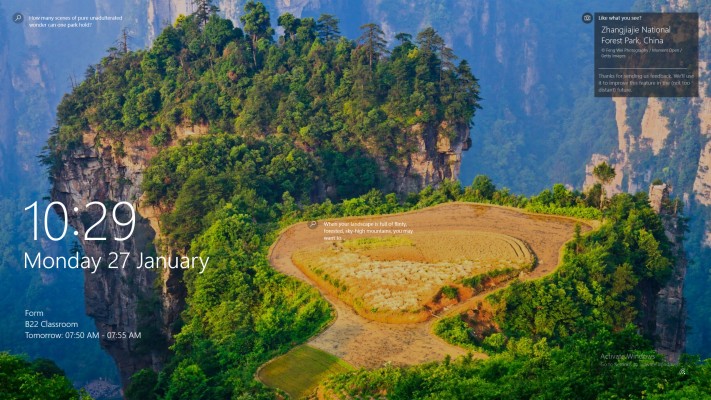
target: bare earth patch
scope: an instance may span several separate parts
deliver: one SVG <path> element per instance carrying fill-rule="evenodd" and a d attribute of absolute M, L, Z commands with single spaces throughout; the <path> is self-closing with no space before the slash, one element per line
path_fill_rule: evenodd
<path fill-rule="evenodd" d="M 572 238 L 576 223 L 580 223 L 583 233 L 592 229 L 589 224 L 565 217 L 531 214 L 512 208 L 466 203 L 448 203 L 426 209 L 390 215 L 344 218 L 337 221 L 370 221 L 405 222 L 415 234 L 392 236 L 406 241 L 393 240 L 385 245 L 366 245 L 361 236 L 344 237 L 345 242 L 340 244 L 342 251 L 356 257 L 366 257 L 373 262 L 390 263 L 394 257 L 410 259 L 412 263 L 423 262 L 455 262 L 460 255 L 472 256 L 455 238 L 450 243 L 438 245 L 432 240 L 446 233 L 454 237 L 468 233 L 504 235 L 527 245 L 537 259 L 536 267 L 530 272 L 522 273 L 521 280 L 536 279 L 552 273 L 558 264 L 560 251 L 564 243 Z M 316 287 L 333 306 L 338 315 L 332 325 L 309 341 L 309 345 L 337 356 L 356 367 L 375 368 L 387 363 L 410 365 L 443 359 L 445 355 L 457 356 L 467 354 L 466 350 L 445 342 L 431 333 L 431 322 L 396 324 L 372 321 L 357 314 L 353 308 L 340 299 L 333 285 L 328 285 L 311 278 L 294 264 L 293 256 L 301 251 L 308 255 L 310 250 L 323 251 L 323 246 L 334 246 L 329 242 L 325 242 L 321 223 L 317 229 L 310 229 L 304 221 L 285 229 L 271 248 L 270 261 L 273 267 L 283 273 L 300 279 Z M 442 249 L 423 255 L 413 251 L 388 254 L 388 248 L 394 246 L 406 246 L 408 240 L 414 243 L 421 238 L 429 238 L 430 245 Z M 469 306 L 490 293 L 484 292 L 462 303 L 451 306 L 442 313 L 462 312 Z M 387 279 L 374 274 L 370 279 Z M 474 357 L 486 357 L 482 353 Z M 478 246 L 472 241 L 471 246 Z"/>

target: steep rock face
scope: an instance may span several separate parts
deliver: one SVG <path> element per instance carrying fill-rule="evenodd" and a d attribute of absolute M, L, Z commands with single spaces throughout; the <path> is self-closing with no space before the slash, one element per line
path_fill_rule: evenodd
<path fill-rule="evenodd" d="M 676 258 L 676 262 L 672 269 L 671 275 L 666 283 L 656 294 L 654 300 L 649 304 L 653 306 L 651 310 L 645 310 L 654 320 L 653 332 L 655 347 L 658 352 L 666 357 L 668 361 L 676 363 L 684 349 L 686 340 L 686 319 L 687 315 L 685 301 L 683 295 L 684 280 L 688 264 L 682 242 L 683 228 L 680 224 L 677 212 L 669 201 L 669 193 L 666 185 L 652 185 L 650 189 L 650 202 L 653 209 L 658 212 L 662 220 L 666 234 L 672 244 L 672 251 Z"/>
<path fill-rule="evenodd" d="M 583 188 L 586 189 L 596 182 L 591 172 L 595 165 L 605 161 L 615 168 L 616 174 L 615 179 L 605 187 L 609 195 L 624 192 L 634 193 L 652 180 L 650 168 L 635 162 L 636 154 L 642 152 L 651 152 L 654 156 L 658 156 L 666 144 L 667 138 L 670 134 L 669 121 L 663 114 L 663 105 L 658 98 L 648 98 L 639 127 L 639 136 L 636 137 L 628 123 L 628 98 L 613 98 L 612 100 L 615 104 L 615 114 L 617 129 L 618 147 L 609 155 L 593 154 L 586 167 L 586 173 Z"/>
<path fill-rule="evenodd" d="M 462 152 L 468 150 L 471 144 L 469 127 L 465 126 L 450 127 L 445 121 L 438 126 L 429 126 L 416 125 L 410 129 L 417 134 L 417 151 L 411 154 L 405 162 L 398 166 L 397 171 L 391 179 L 394 185 L 393 190 L 400 193 L 408 193 L 420 190 L 428 185 L 437 185 L 446 179 L 454 180 L 458 177 L 461 164 Z"/>
<path fill-rule="evenodd" d="M 649 98 L 641 124 L 641 133 L 640 141 L 642 146 L 650 148 L 656 157 L 664 147 L 665 142 L 670 132 L 668 126 L 669 120 L 662 115 L 662 104 L 658 98 Z"/>
<path fill-rule="evenodd" d="M 163 305 L 161 315 L 163 331 L 157 332 L 146 330 L 147 322 L 157 316 L 139 314 L 139 307 L 146 308 L 156 297 L 154 282 L 158 277 L 153 273 L 135 268 L 140 254 L 152 252 L 155 231 L 138 212 L 135 231 L 128 241 L 116 241 L 112 238 L 125 236 L 125 232 L 113 222 L 111 215 L 114 203 L 126 200 L 138 206 L 143 170 L 157 150 L 143 141 L 122 144 L 126 155 L 118 157 L 115 143 L 98 144 L 95 132 L 84 135 L 84 146 L 65 156 L 62 168 L 54 177 L 52 192 L 53 200 L 62 202 L 68 209 L 70 225 L 76 229 L 85 253 L 88 257 L 107 259 L 110 252 L 127 252 L 131 254 L 124 269 L 109 269 L 102 265 L 94 275 L 87 271 L 85 278 L 85 300 L 87 314 L 92 317 L 101 336 L 101 345 L 115 359 L 124 385 L 133 373 L 143 368 L 159 368 L 165 355 L 165 346 L 154 346 L 147 348 L 146 343 L 163 342 L 170 337 L 169 326 L 177 316 L 176 310 L 181 308 L 179 304 Z M 84 241 L 86 230 L 100 219 L 100 209 L 97 205 L 87 209 L 85 205 L 95 200 L 107 204 L 107 217 L 104 222 L 92 231 L 92 236 L 108 237 L 106 241 Z M 128 338 L 128 332 L 140 332 L 144 335 L 151 334 L 159 337 L 145 337 L 139 341 Z M 112 338 L 111 332 L 127 332 L 126 337 Z M 169 276 L 162 276 L 160 285 L 163 291 Z"/>
<path fill-rule="evenodd" d="M 586 190 L 594 185 L 597 181 L 593 174 L 594 167 L 599 164 L 605 162 L 612 166 L 615 170 L 616 174 L 613 180 L 603 186 L 607 195 L 610 196 L 624 191 L 623 186 L 622 188 L 623 182 L 624 172 L 627 168 L 626 158 L 621 158 L 622 154 L 615 154 L 611 157 L 596 153 L 592 155 L 591 160 L 585 167 L 585 181 L 583 185 L 583 189 Z"/>
<path fill-rule="evenodd" d="M 656 295 L 656 311 L 654 341 L 656 350 L 667 358 L 669 362 L 676 363 L 685 348 L 686 342 L 686 325 L 687 313 L 685 300 L 683 294 L 684 281 L 687 267 L 687 260 L 681 243 L 674 241 L 674 251 L 677 256 L 677 261 L 668 282 Z M 676 232 L 679 224 L 670 221 L 664 224 L 670 232 Z"/>
<path fill-rule="evenodd" d="M 172 24 L 180 15 L 189 15 L 195 11 L 195 6 L 191 0 L 137 0 L 136 7 L 145 10 L 145 13 L 140 13 L 139 27 L 145 27 L 144 37 L 142 37 L 146 44 L 149 44 L 158 36 L 165 26 Z M 219 7 L 222 15 L 237 22 L 244 2 L 238 1 L 219 0 L 212 3 Z"/>
<path fill-rule="evenodd" d="M 83 145 L 64 156 L 62 168 L 53 176 L 52 199 L 63 203 L 69 212 L 68 220 L 78 233 L 78 237 L 87 256 L 107 260 L 112 252 L 129 254 L 125 268 L 109 269 L 103 266 L 94 273 L 87 271 L 85 277 L 85 300 L 87 314 L 93 318 L 101 337 L 101 346 L 115 359 L 124 387 L 135 372 L 144 368 L 160 369 L 167 354 L 167 344 L 171 342 L 174 333 L 173 326 L 184 308 L 185 290 L 180 269 L 162 269 L 155 272 L 138 268 L 142 254 L 172 256 L 170 249 L 155 250 L 155 238 L 160 237 L 159 210 L 143 203 L 141 186 L 144 171 L 159 149 L 149 144 L 147 137 L 122 142 L 100 139 L 94 131 L 83 135 Z M 114 204 L 122 201 L 131 202 L 136 212 L 136 228 L 128 240 L 118 242 L 114 238 L 126 236 L 127 232 L 113 221 L 112 213 Z M 107 205 L 107 216 L 102 223 L 92 230 L 92 236 L 107 237 L 106 241 L 85 240 L 85 232 L 102 217 L 99 206 L 85 207 L 94 200 Z M 207 126 L 177 127 L 174 137 L 176 141 L 195 135 L 207 134 Z M 130 338 L 130 332 L 141 332 L 141 340 Z M 124 208 L 124 214 L 118 213 L 120 221 L 127 221 L 129 217 Z M 114 331 L 117 335 L 106 335 Z M 123 262 L 122 257 L 117 265 Z"/>
<path fill-rule="evenodd" d="M 696 179 L 694 182 L 694 192 L 696 200 L 701 204 L 707 206 L 711 205 L 711 141 L 708 141 L 702 150 L 700 155 Z"/>
<path fill-rule="evenodd" d="M 141 16 L 146 18 L 141 25 L 146 27 L 145 35 L 144 39 L 147 44 L 152 42 L 163 29 L 166 25 L 170 25 L 181 15 L 189 15 L 193 13 L 196 7 L 191 0 L 144 0 L 145 4 L 138 7 L 145 7 L 146 13 Z M 243 10 L 246 0 L 216 0 L 212 3 L 217 6 L 220 10 L 221 15 L 232 20 L 239 27 L 239 18 Z M 286 12 L 290 12 L 298 16 L 307 4 L 308 0 L 276 0 L 275 5 L 280 14 Z"/>
<path fill-rule="evenodd" d="M 618 148 L 609 156 L 601 154 L 593 154 L 590 161 L 585 168 L 585 180 L 583 184 L 584 191 L 595 184 L 596 180 L 592 173 L 594 167 L 602 162 L 607 162 L 616 170 L 616 175 L 614 179 L 605 186 L 606 193 L 612 195 L 623 192 L 628 192 L 633 193 L 637 191 L 636 179 L 637 175 L 631 165 L 630 156 L 632 149 L 636 149 L 637 141 L 635 136 L 631 134 L 631 129 L 627 121 L 627 102 L 626 98 L 613 98 L 612 100 L 615 104 L 615 117 L 617 129 Z"/>
<path fill-rule="evenodd" d="M 700 154 L 696 178 L 695 177 L 693 188 L 695 200 L 700 204 L 704 206 L 711 206 L 711 139 L 711 121 L 711 98 L 703 96 L 698 100 L 699 105 L 698 114 L 700 129 L 700 133 L 708 140 L 702 149 Z M 701 77 L 709 73 L 708 62 L 700 62 Z M 699 90 L 701 94 L 706 92 L 708 85 L 708 81 L 701 81 Z M 711 230 L 707 229 L 707 235 Z"/>
<path fill-rule="evenodd" d="M 584 187 L 588 187 L 594 183 L 592 167 L 606 160 L 616 169 L 617 175 L 612 183 L 606 186 L 607 193 L 634 192 L 660 175 L 653 176 L 651 163 L 642 161 L 645 153 L 654 158 L 665 157 L 679 147 L 680 132 L 672 130 L 670 120 L 666 115 L 665 104 L 656 98 L 649 98 L 638 126 L 638 136 L 634 135 L 628 124 L 628 98 L 615 98 L 618 130 L 618 149 L 608 155 L 594 154 L 587 167 Z M 657 350 L 672 362 L 676 362 L 685 346 L 686 338 L 687 311 L 683 296 L 684 281 L 688 263 L 682 243 L 679 238 L 682 234 L 675 214 L 683 210 L 669 210 L 661 206 L 661 199 L 672 189 L 664 187 L 664 196 L 658 193 L 662 188 L 653 186 L 650 192 L 653 204 L 662 217 L 667 234 L 672 242 L 674 251 L 678 261 L 666 285 L 656 292 L 647 293 L 648 300 L 643 305 L 643 312 L 647 314 L 642 324 L 654 339 Z M 698 160 L 692 154 L 688 154 L 697 171 L 692 187 L 680 185 L 678 196 L 684 200 L 684 213 L 689 215 L 690 210 L 711 205 L 711 141 L 711 125 L 708 111 L 711 106 L 711 99 L 704 96 L 707 83 L 702 79 L 700 90 L 701 97 L 689 100 L 691 113 L 698 118 L 702 145 Z M 706 226 L 705 245 L 711 247 L 711 230 Z M 701 63 L 701 70 L 706 69 L 706 63 Z"/>

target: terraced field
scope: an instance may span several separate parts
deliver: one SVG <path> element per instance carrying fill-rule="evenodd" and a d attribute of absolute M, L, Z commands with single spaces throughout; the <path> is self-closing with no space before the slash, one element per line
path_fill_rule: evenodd
<path fill-rule="evenodd" d="M 564 243 L 573 237 L 576 224 L 580 224 L 583 232 L 591 230 L 594 223 L 563 217 L 527 213 L 519 209 L 470 203 L 449 203 L 401 214 L 336 219 L 328 222 L 377 223 L 381 225 L 407 226 L 411 234 L 385 235 L 347 234 L 335 239 L 325 233 L 323 220 L 315 229 L 307 223 L 298 223 L 284 230 L 270 250 L 270 262 L 275 269 L 315 286 L 335 309 L 337 315 L 332 325 L 309 341 L 307 345 L 334 355 L 355 367 L 375 368 L 385 364 L 410 365 L 443 359 L 447 355 L 454 357 L 466 354 L 467 350 L 448 344 L 431 333 L 431 324 L 439 316 L 463 311 L 490 293 L 484 292 L 458 302 L 454 300 L 427 322 L 411 323 L 388 323 L 363 317 L 354 310 L 358 298 L 370 307 L 389 307 L 392 312 L 408 313 L 412 306 L 416 310 L 441 285 L 504 265 L 523 267 L 534 256 L 536 261 L 534 269 L 519 274 L 522 280 L 537 279 L 552 273 L 558 265 L 560 252 Z M 389 288 L 390 292 L 384 295 L 383 288 Z M 484 354 L 472 355 L 483 359 Z"/>
<path fill-rule="evenodd" d="M 293 263 L 311 277 L 325 285 L 329 285 L 339 298 L 356 309 L 363 308 L 370 313 L 359 313 L 367 318 L 374 313 L 387 314 L 413 314 L 422 312 L 426 303 L 434 301 L 443 287 L 457 283 L 461 279 L 504 268 L 519 269 L 531 267 L 535 259 L 525 243 L 508 235 L 460 230 L 420 233 L 402 236 L 375 236 L 321 244 L 297 251 L 292 256 Z M 418 318 L 425 321 L 429 314 L 425 312 Z M 412 318 L 410 323 L 418 319 Z"/>

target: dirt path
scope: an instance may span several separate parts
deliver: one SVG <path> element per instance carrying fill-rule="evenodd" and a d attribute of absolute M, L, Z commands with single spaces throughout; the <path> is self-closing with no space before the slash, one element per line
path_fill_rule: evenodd
<path fill-rule="evenodd" d="M 431 333 L 431 326 L 434 320 L 416 324 L 390 324 L 372 321 L 360 316 L 349 306 L 318 286 L 291 262 L 293 251 L 324 242 L 323 223 L 311 230 L 306 222 L 302 222 L 285 229 L 270 250 L 269 259 L 273 267 L 280 272 L 297 278 L 317 288 L 332 305 L 337 314 L 334 322 L 320 334 L 311 339 L 308 344 L 337 356 L 354 366 L 369 368 L 379 367 L 388 362 L 399 365 L 411 365 L 443 359 L 447 355 L 454 357 L 466 354 L 467 350 L 447 343 Z M 448 203 L 426 209 L 391 215 L 341 218 L 337 220 L 406 222 L 409 228 L 419 232 L 454 230 L 470 230 L 505 234 L 522 240 L 528 244 L 538 258 L 538 266 L 528 274 L 523 279 L 537 279 L 553 272 L 558 264 L 560 250 L 564 243 L 572 238 L 577 221 L 570 218 L 529 214 L 512 208 L 466 203 Z M 445 316 L 464 311 L 492 292 L 492 291 L 478 295 L 445 311 Z M 591 226 L 581 222 L 583 232 L 590 230 Z M 473 355 L 483 358 L 484 354 Z M 344 235 L 344 239 L 352 238 Z"/>

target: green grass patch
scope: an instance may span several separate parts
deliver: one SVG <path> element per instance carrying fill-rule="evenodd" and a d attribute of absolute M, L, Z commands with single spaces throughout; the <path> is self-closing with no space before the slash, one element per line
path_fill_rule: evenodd
<path fill-rule="evenodd" d="M 493 279 L 505 275 L 509 275 L 511 278 L 521 272 L 511 267 L 507 268 L 492 270 L 482 274 L 462 279 L 461 283 L 474 289 L 475 293 L 480 293 L 484 289 L 484 285 L 488 283 Z"/>
<path fill-rule="evenodd" d="M 458 297 L 458 290 L 456 287 L 450 286 L 444 286 L 441 290 L 442 295 L 447 298 L 450 299 L 454 299 Z"/>
<path fill-rule="evenodd" d="M 280 389 L 287 393 L 293 399 L 298 399 L 310 395 L 321 381 L 331 375 L 350 371 L 354 369 L 351 365 L 333 355 L 307 345 L 302 345 L 267 364 L 260 370 L 258 376 L 261 381 L 268 386 Z"/>
<path fill-rule="evenodd" d="M 403 246 L 414 246 L 414 243 L 409 238 L 398 236 L 393 236 L 391 237 L 374 237 L 362 238 L 347 240 L 343 243 L 344 247 L 350 250 L 368 250 L 382 248 L 387 248 Z"/>

